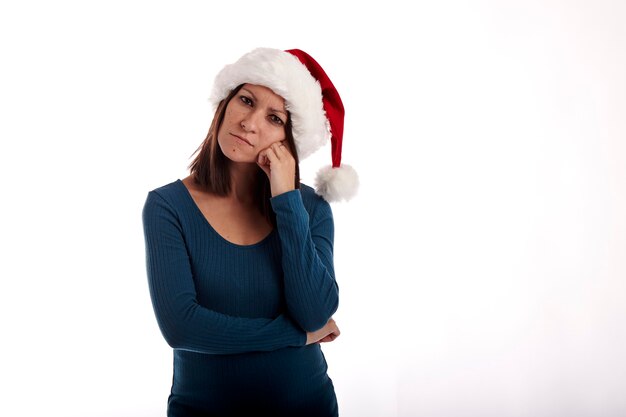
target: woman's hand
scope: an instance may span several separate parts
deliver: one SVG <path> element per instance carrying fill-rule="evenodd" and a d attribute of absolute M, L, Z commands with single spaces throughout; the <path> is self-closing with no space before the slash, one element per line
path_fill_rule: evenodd
<path fill-rule="evenodd" d="M 314 343 L 319 343 L 330 342 L 336 339 L 340 335 L 340 331 L 335 322 L 334 319 L 330 318 L 326 325 L 322 328 L 314 332 L 307 332 L 307 340 L 306 345 Z"/>
<path fill-rule="evenodd" d="M 260 152 L 257 158 L 257 163 L 261 169 L 265 172 L 269 179 L 270 183 L 272 197 L 295 189 L 295 160 L 283 140 L 274 144 Z"/>

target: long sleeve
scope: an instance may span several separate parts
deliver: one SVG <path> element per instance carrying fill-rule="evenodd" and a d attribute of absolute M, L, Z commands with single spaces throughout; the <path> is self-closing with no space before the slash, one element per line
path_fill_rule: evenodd
<path fill-rule="evenodd" d="M 147 273 L 151 300 L 159 327 L 168 344 L 173 348 L 209 354 L 234 354 L 255 351 L 269 351 L 290 346 L 304 346 L 306 342 L 306 334 L 287 314 L 282 314 L 274 319 L 264 318 L 248 318 L 229 316 L 206 308 L 198 304 L 191 266 L 184 235 L 176 212 L 170 204 L 156 192 L 150 191 L 148 195 L 142 211 L 142 217 L 145 241 Z"/>
<path fill-rule="evenodd" d="M 334 277 L 333 254 L 334 226 L 332 212 L 328 203 L 320 198 L 316 198 L 310 213 L 306 210 L 302 197 L 301 190 L 294 190 L 272 197 L 271 202 L 276 217 L 283 256 L 282 260 L 287 307 L 294 320 L 306 331 L 314 331 L 323 327 L 338 308 L 338 285 Z"/>

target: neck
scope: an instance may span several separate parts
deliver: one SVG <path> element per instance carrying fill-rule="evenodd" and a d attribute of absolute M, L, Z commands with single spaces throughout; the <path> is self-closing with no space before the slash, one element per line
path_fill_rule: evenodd
<path fill-rule="evenodd" d="M 254 203 L 254 188 L 256 185 L 256 176 L 259 169 L 257 165 L 253 163 L 236 163 L 232 162 L 229 164 L 231 184 L 230 191 L 228 198 L 242 204 L 248 205 Z"/>

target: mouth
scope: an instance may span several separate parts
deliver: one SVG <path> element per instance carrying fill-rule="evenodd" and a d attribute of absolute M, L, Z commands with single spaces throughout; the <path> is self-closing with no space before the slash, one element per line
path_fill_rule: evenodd
<path fill-rule="evenodd" d="M 230 133 L 236 140 L 244 143 L 250 146 L 253 146 L 248 140 L 240 136 L 236 135 L 232 133 Z"/>

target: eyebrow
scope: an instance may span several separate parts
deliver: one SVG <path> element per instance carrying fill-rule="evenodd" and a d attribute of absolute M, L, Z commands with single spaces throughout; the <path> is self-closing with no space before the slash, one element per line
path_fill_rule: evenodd
<path fill-rule="evenodd" d="M 277 109 L 271 108 L 270 107 L 270 111 L 285 114 L 283 115 L 287 116 L 287 114 L 285 111 Z M 251 95 L 252 95 L 253 98 L 256 99 L 256 97 L 253 92 L 245 88 L 242 88 L 243 91 L 245 91 Z"/>

